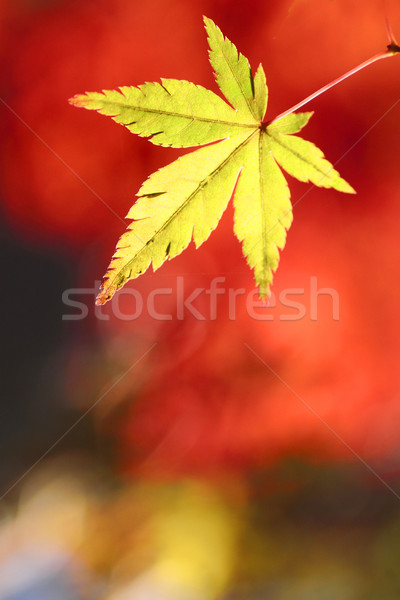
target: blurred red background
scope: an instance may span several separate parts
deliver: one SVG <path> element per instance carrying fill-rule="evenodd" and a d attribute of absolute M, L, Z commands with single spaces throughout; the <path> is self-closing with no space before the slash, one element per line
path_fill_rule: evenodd
<path fill-rule="evenodd" d="M 274 293 L 287 288 L 310 287 L 310 276 L 317 277 L 318 287 L 336 289 L 340 298 L 340 319 L 334 323 L 329 299 L 321 299 L 318 320 L 285 321 L 262 322 L 251 319 L 240 301 L 236 321 L 227 320 L 225 299 L 220 300 L 220 317 L 214 322 L 197 322 L 190 314 L 185 321 L 153 322 L 149 320 L 92 322 L 105 347 L 116 336 L 124 336 L 127 351 L 139 335 L 159 343 L 149 360 L 151 374 L 138 393 L 139 397 L 129 412 L 133 424 L 123 428 L 124 458 L 130 444 L 140 443 L 139 464 L 155 447 L 161 469 L 203 467 L 261 461 L 296 448 L 320 454 L 354 457 L 243 344 L 248 343 L 290 386 L 358 452 L 373 460 L 397 452 L 399 325 L 397 310 L 400 288 L 395 277 L 400 259 L 397 241 L 398 176 L 395 132 L 399 119 L 398 92 L 397 61 L 378 63 L 311 103 L 316 113 L 304 135 L 318 144 L 333 163 L 340 160 L 340 171 L 359 192 L 354 198 L 290 181 L 296 217 L 275 280 Z M 384 12 L 378 0 L 359 10 L 358 2 L 283 2 L 278 5 L 257 1 L 248 6 L 223 2 L 147 2 L 142 6 L 122 0 L 112 2 L 22 2 L 2 5 L 4 38 L 2 100 L 3 139 L 1 165 L 4 215 L 16 236 L 49 252 L 66 253 L 76 264 L 74 283 L 86 287 L 101 277 L 123 225 L 107 206 L 121 216 L 126 213 L 143 178 L 180 154 L 177 150 L 155 147 L 102 117 L 71 109 L 66 100 L 75 93 L 172 77 L 191 80 L 216 90 L 207 59 L 201 14 L 208 14 L 249 58 L 254 68 L 262 60 L 268 77 L 270 100 L 267 116 L 271 117 L 385 46 Z M 188 295 L 200 283 L 206 287 L 215 275 L 226 276 L 226 287 L 251 289 L 251 278 L 232 232 L 232 210 L 227 211 L 219 228 L 197 253 L 192 248 L 156 273 L 148 273 L 133 285 L 144 295 L 183 274 Z M 400 10 L 394 2 L 386 8 L 394 29 L 400 24 Z M 34 272 L 19 277 L 35 286 Z"/>
<path fill-rule="evenodd" d="M 5 488 L 66 426 L 91 406 L 100 395 L 156 342 L 154 349 L 109 393 L 88 418 L 85 433 L 74 433 L 70 443 L 82 448 L 95 439 L 120 474 L 155 480 L 185 476 L 215 478 L 231 472 L 240 478 L 293 457 L 312 463 L 358 462 L 357 453 L 394 488 L 399 483 L 399 434 L 400 399 L 399 370 L 400 303 L 398 224 L 400 208 L 397 132 L 400 125 L 400 59 L 396 58 L 375 64 L 306 106 L 316 112 L 302 135 L 317 144 L 358 193 L 354 197 L 289 180 L 295 217 L 272 289 L 277 297 L 285 289 L 304 288 L 305 317 L 299 321 L 281 320 L 280 308 L 271 311 L 272 321 L 256 320 L 247 313 L 244 296 L 238 299 L 236 320 L 229 319 L 227 295 L 219 297 L 217 319 L 198 321 L 188 313 L 182 321 L 175 317 L 176 292 L 160 307 L 174 315 L 171 321 L 154 321 L 146 314 L 132 321 L 116 318 L 110 305 L 101 312 L 110 319 L 97 319 L 92 296 L 86 296 L 90 313 L 85 321 L 62 321 L 61 315 L 69 312 L 60 300 L 67 287 L 91 288 L 102 276 L 124 227 L 117 215 L 124 218 L 142 181 L 152 172 L 178 157 L 181 151 L 154 146 L 102 116 L 73 108 L 66 101 L 74 94 L 158 80 L 163 77 L 191 80 L 217 92 L 208 60 L 202 14 L 209 16 L 249 59 L 253 69 L 262 61 L 269 86 L 269 119 L 386 46 L 385 15 L 400 33 L 400 5 L 396 2 L 341 0 L 298 0 L 234 2 L 226 0 L 149 0 L 143 3 L 129 1 L 21 0 L 11 3 L 1 1 L 1 115 L 0 186 L 3 220 L 5 331 L 11 342 L 5 342 L 6 390 L 12 406 L 6 409 L 5 447 L 14 454 L 2 478 Z M 233 232 L 233 212 L 231 206 L 210 238 L 197 252 L 193 246 L 155 273 L 148 272 L 129 286 L 146 298 L 154 288 L 176 288 L 178 276 L 183 276 L 186 296 L 199 287 L 208 288 L 214 276 L 225 277 L 224 287 L 252 291 L 252 278 Z M 334 288 L 340 300 L 339 320 L 332 319 L 332 301 L 320 295 L 317 320 L 310 318 L 310 280 L 316 277 L 318 288 Z M 125 314 L 132 312 L 132 297 L 122 293 L 118 306 Z M 360 470 L 373 488 L 383 484 L 360 463 Z M 207 315 L 208 299 L 204 294 L 195 305 Z M 23 436 L 15 456 L 14 443 Z"/>

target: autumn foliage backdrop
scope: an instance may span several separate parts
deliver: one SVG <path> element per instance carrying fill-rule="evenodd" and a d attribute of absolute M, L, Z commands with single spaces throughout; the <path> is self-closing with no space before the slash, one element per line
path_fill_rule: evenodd
<path fill-rule="evenodd" d="M 142 181 L 152 172 L 176 158 L 182 151 L 156 147 L 134 136 L 105 117 L 73 109 L 67 101 L 74 93 L 156 81 L 162 76 L 190 80 L 216 91 L 209 66 L 202 14 L 210 16 L 256 67 L 262 61 L 270 90 L 268 114 L 271 118 L 334 78 L 385 47 L 385 12 L 381 1 L 319 0 L 233 2 L 226 0 L 150 0 L 146 1 L 4 0 L 0 3 L 1 97 L 1 146 L 0 155 L 3 267 L 5 397 L 2 444 L 8 456 L 1 478 L 4 490 L 50 446 L 107 388 L 155 343 L 154 349 L 125 377 L 55 451 L 82 453 L 98 463 L 105 462 L 114 476 L 128 482 L 177 482 L 190 477 L 223 488 L 227 479 L 240 489 L 240 505 L 248 505 L 259 492 L 251 477 L 269 470 L 275 474 L 261 485 L 263 494 L 285 493 L 287 460 L 324 468 L 355 469 L 361 488 L 383 500 L 394 515 L 398 500 L 354 455 L 359 454 L 392 488 L 399 489 L 400 351 L 400 304 L 398 223 L 400 216 L 400 186 L 398 138 L 400 123 L 400 58 L 380 62 L 305 107 L 316 111 L 303 136 L 317 144 L 358 192 L 354 197 L 290 181 L 295 217 L 273 286 L 276 295 L 286 288 L 305 288 L 304 306 L 309 307 L 310 277 L 316 277 L 319 288 L 335 288 L 340 300 L 340 319 L 333 320 L 331 299 L 320 296 L 317 319 L 280 320 L 278 308 L 269 322 L 249 317 L 244 300 L 237 302 L 237 319 L 229 320 L 226 295 L 218 299 L 218 319 L 155 321 L 145 314 L 133 321 L 116 319 L 108 308 L 96 319 L 92 296 L 86 295 L 90 315 L 83 321 L 63 321 L 62 291 L 70 287 L 90 288 L 101 278 L 123 226 L 116 214 L 124 218 Z M 176 288 L 177 276 L 183 276 L 187 296 L 197 287 L 208 288 L 214 276 L 225 277 L 224 287 L 252 289 L 252 279 L 232 230 L 233 211 L 229 208 L 206 244 L 196 251 L 193 246 L 155 273 L 149 272 L 131 284 L 145 298 L 153 288 Z M 388 0 L 386 10 L 394 30 L 400 37 L 400 6 Z M 175 313 L 176 293 L 164 300 L 161 311 Z M 130 313 L 132 298 L 125 293 L 118 302 L 122 313 Z M 207 295 L 195 305 L 207 315 Z M 301 496 L 302 478 L 296 475 L 294 486 Z"/>

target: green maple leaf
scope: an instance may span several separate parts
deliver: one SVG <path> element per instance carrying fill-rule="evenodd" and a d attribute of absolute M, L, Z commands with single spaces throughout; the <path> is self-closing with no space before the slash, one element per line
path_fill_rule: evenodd
<path fill-rule="evenodd" d="M 96 303 L 103 304 L 130 279 L 138 277 L 152 264 L 153 269 L 159 268 L 165 260 L 181 253 L 193 239 L 198 248 L 216 227 L 233 194 L 235 207 L 234 230 L 243 247 L 243 252 L 254 275 L 261 297 L 266 297 L 279 261 L 279 250 L 285 246 L 286 232 L 293 221 L 289 190 L 281 168 L 298 180 L 350 193 L 355 191 L 338 173 L 314 144 L 294 135 L 305 126 L 313 113 L 293 113 L 269 124 L 264 121 L 268 91 L 264 72 L 261 63 L 253 79 L 249 62 L 210 19 L 205 18 L 211 64 L 215 72 L 217 84 L 229 104 L 207 89 L 186 81 L 162 78 L 161 83 L 146 83 L 138 87 L 122 87 L 118 90 L 88 93 L 76 96 L 70 100 L 73 105 L 100 112 L 157 145 L 177 147 L 190 147 L 210 144 L 181 157 L 151 175 L 142 185 L 137 195 L 138 199 L 126 216 L 133 221 L 120 239 L 104 280 Z"/>

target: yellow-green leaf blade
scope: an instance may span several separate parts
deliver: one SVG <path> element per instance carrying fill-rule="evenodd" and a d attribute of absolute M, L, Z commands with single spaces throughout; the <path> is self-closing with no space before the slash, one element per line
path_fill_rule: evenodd
<path fill-rule="evenodd" d="M 164 146 L 183 147 L 202 145 L 219 140 L 255 126 L 250 119 L 245 119 L 213 92 L 190 82 L 171 79 L 162 79 L 162 83 L 147 83 L 140 86 L 122 87 L 117 90 L 105 90 L 101 92 L 90 92 L 76 96 L 70 100 L 71 104 L 91 110 L 95 110 L 104 115 L 111 116 L 114 121 L 127 127 L 131 132 L 143 137 L 149 137 L 153 144 Z"/>
<path fill-rule="evenodd" d="M 193 239 L 197 247 L 206 240 L 219 221 L 231 196 L 240 170 L 233 158 L 247 142 L 250 134 L 246 133 L 213 145 L 205 147 L 184 156 L 153 174 L 144 183 L 138 193 L 139 198 L 126 216 L 133 220 L 121 238 L 107 272 L 97 302 L 102 304 L 111 298 L 117 289 L 121 288 L 128 280 L 145 272 L 151 263 L 154 270 L 160 267 L 164 261 L 181 253 Z"/>
<path fill-rule="evenodd" d="M 186 155 L 151 175 L 138 191 L 138 199 L 127 215 L 132 221 L 120 240 L 105 277 L 97 302 L 101 305 L 129 280 L 145 272 L 151 264 L 155 271 L 166 260 L 180 254 L 193 239 L 197 247 L 204 242 L 218 223 L 235 188 L 235 233 L 243 245 L 243 252 L 252 270 L 262 298 L 267 295 L 279 262 L 279 252 L 285 245 L 287 231 L 293 219 L 288 186 L 280 167 L 301 181 L 310 181 L 316 185 L 350 193 L 354 192 L 314 144 L 295 136 L 307 123 L 313 113 L 292 113 L 268 125 L 263 121 L 268 98 L 265 74 L 261 65 L 253 77 L 249 62 L 210 19 L 205 18 L 210 50 L 210 61 L 215 71 L 217 83 L 230 105 L 210 91 L 187 81 L 164 79 L 159 83 L 146 83 L 138 87 L 128 87 L 78 95 L 71 99 L 72 104 L 108 115 L 131 131 L 161 146 L 188 147 L 219 142 Z"/>
<path fill-rule="evenodd" d="M 235 217 L 234 229 L 236 235 L 243 245 L 243 251 L 249 265 L 254 271 L 255 283 L 259 286 L 260 296 L 264 297 L 268 295 L 274 272 L 278 266 L 279 260 L 279 250 L 284 247 L 286 240 L 286 232 L 292 221 L 292 211 L 289 188 L 281 171 L 271 154 L 268 136 L 261 134 L 253 137 L 251 141 L 242 151 L 238 159 L 242 159 L 244 166 L 234 195 Z"/>
<path fill-rule="evenodd" d="M 263 118 L 266 106 L 266 91 L 259 91 L 263 80 L 263 71 L 259 71 L 257 79 L 257 100 L 255 96 L 255 87 L 250 65 L 248 59 L 240 53 L 232 42 L 222 34 L 220 30 L 211 19 L 204 17 L 205 24 L 208 37 L 210 62 L 216 74 L 216 81 L 223 94 L 233 107 L 244 115 L 258 122 Z"/>

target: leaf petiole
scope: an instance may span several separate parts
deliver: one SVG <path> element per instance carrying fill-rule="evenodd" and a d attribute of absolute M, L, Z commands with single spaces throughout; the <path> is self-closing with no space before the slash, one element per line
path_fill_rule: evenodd
<path fill-rule="evenodd" d="M 355 74 L 370 65 L 382 59 L 388 58 L 397 54 L 400 53 L 400 48 L 393 40 L 387 47 L 386 51 L 375 55 L 345 73 L 310 95 L 303 100 L 280 114 L 268 122 L 268 125 L 279 120 L 296 111 L 317 97 L 343 81 L 349 77 Z"/>

